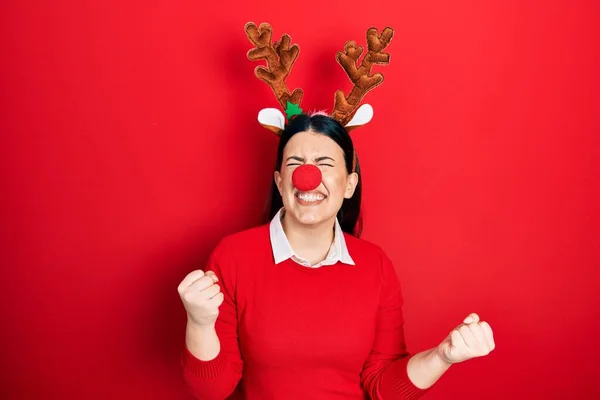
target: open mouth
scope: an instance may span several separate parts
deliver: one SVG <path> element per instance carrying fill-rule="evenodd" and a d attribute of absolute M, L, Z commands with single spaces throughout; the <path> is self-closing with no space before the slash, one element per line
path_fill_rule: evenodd
<path fill-rule="evenodd" d="M 327 196 L 321 193 L 317 192 L 302 192 L 298 191 L 295 195 L 295 196 L 299 201 L 302 204 L 315 204 L 319 203 L 324 200 Z"/>

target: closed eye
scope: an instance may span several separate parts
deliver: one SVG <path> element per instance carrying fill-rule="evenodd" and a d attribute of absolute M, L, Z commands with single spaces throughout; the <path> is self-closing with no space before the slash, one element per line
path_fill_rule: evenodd
<path fill-rule="evenodd" d="M 288 163 L 290 164 L 286 164 L 286 166 L 297 166 L 302 164 L 296 163 Z M 323 164 L 318 164 L 319 166 L 323 166 L 334 167 L 333 165 L 329 164 L 325 164 L 321 163 Z"/>
<path fill-rule="evenodd" d="M 296 166 L 300 165 L 305 162 L 304 158 L 303 158 L 296 156 L 291 156 L 286 159 L 286 161 L 290 163 L 286 164 L 288 166 Z M 293 162 L 290 162 L 291 161 Z"/>
<path fill-rule="evenodd" d="M 332 158 L 327 156 L 322 156 L 324 157 L 319 157 L 314 160 L 316 161 L 314 162 L 319 163 L 323 161 L 329 160 L 334 162 L 336 161 Z M 327 164 L 323 163 L 319 165 L 333 166 L 331 164 Z"/>

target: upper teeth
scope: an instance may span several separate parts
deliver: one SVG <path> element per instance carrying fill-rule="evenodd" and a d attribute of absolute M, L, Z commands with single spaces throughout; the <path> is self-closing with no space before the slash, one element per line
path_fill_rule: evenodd
<path fill-rule="evenodd" d="M 298 196 L 301 200 L 306 201 L 319 201 L 324 199 L 324 196 L 319 194 L 318 195 L 312 194 L 299 194 Z"/>

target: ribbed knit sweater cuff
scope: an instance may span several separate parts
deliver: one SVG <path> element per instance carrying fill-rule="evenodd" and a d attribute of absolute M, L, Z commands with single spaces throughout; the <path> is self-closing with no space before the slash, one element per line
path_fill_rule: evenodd
<path fill-rule="evenodd" d="M 182 354 L 181 361 L 184 369 L 197 376 L 203 378 L 215 378 L 222 374 L 226 368 L 227 364 L 227 360 L 222 351 L 221 350 L 214 359 L 206 361 L 199 359 L 192 354 L 185 345 Z"/>
<path fill-rule="evenodd" d="M 424 395 L 429 389 L 421 389 L 413 384 L 408 375 L 407 366 L 410 359 L 414 355 L 411 355 L 395 361 L 385 373 L 385 377 L 383 379 L 380 392 L 382 399 L 417 399 Z"/>

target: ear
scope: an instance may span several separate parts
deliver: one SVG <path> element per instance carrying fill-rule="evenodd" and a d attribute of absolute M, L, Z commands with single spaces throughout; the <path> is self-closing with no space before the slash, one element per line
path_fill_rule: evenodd
<path fill-rule="evenodd" d="M 277 109 L 273 108 L 266 108 L 259 111 L 258 120 L 261 125 L 266 128 L 274 132 L 278 136 L 280 136 L 285 126 L 285 118 L 282 112 Z"/>
<path fill-rule="evenodd" d="M 281 175 L 279 171 L 275 171 L 274 174 L 274 181 L 278 190 L 280 195 L 282 194 L 282 190 L 281 185 L 282 180 Z"/>
<path fill-rule="evenodd" d="M 350 174 L 349 173 L 347 183 L 346 190 L 344 194 L 344 198 L 348 198 L 348 199 L 352 197 L 358 184 L 359 178 L 358 173 L 354 172 Z"/>
<path fill-rule="evenodd" d="M 364 125 L 372 120 L 373 114 L 373 109 L 371 105 L 367 104 L 362 104 L 358 109 L 351 120 L 345 125 L 346 130 L 350 131 L 351 130 Z"/>

